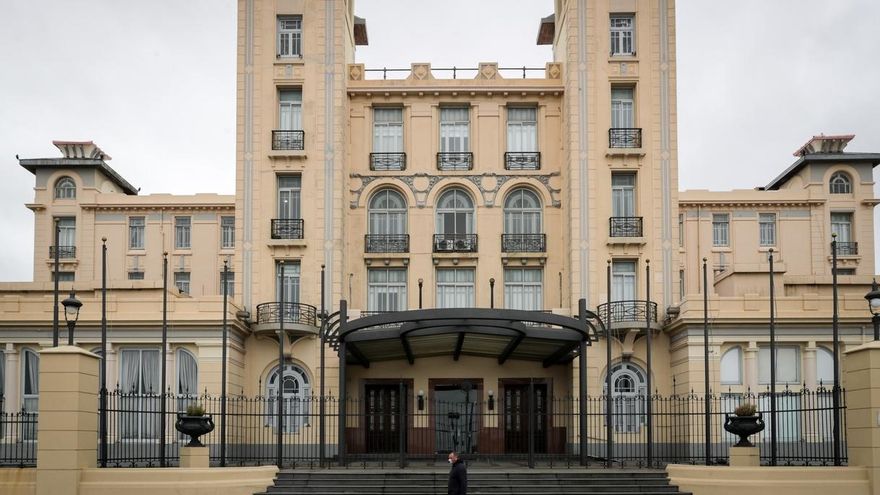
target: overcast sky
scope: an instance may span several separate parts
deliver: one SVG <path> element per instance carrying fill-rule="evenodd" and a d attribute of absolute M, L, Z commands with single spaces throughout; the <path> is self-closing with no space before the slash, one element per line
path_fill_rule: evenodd
<path fill-rule="evenodd" d="M 147 2 L 108 0 L 1 0 L 0 11 L 0 221 L 5 240 L 0 246 L 0 282 L 32 279 L 33 214 L 23 206 L 33 199 L 33 176 L 17 165 L 16 157 L 58 157 L 52 139 L 93 140 L 114 158 L 109 164 L 145 194 L 161 192 L 188 194 L 199 192 L 234 194 L 236 2 L 232 0 L 154 0 Z M 876 29 L 880 16 L 880 2 L 873 0 L 741 0 L 737 2 L 677 0 L 678 132 L 680 189 L 733 189 L 764 185 L 794 160 L 790 154 L 814 134 L 852 133 L 857 135 L 847 151 L 880 151 L 880 37 Z M 357 0 L 355 14 L 367 18 L 370 46 L 358 48 L 357 59 L 369 67 L 408 67 L 412 61 L 430 61 L 436 66 L 474 66 L 481 61 L 497 61 L 503 66 L 541 66 L 552 58 L 550 47 L 534 45 L 539 19 L 553 11 L 553 0 Z"/>

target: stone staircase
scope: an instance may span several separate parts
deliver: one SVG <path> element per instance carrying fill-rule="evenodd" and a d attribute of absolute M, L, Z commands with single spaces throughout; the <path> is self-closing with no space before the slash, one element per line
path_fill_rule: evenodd
<path fill-rule="evenodd" d="M 589 495 L 642 495 L 681 494 L 676 486 L 670 485 L 667 473 L 661 470 L 589 469 L 474 469 L 469 471 L 468 495 L 523 494 L 559 495 L 564 494 Z M 409 494 L 446 495 L 448 471 L 440 470 L 379 470 L 331 469 L 327 470 L 285 470 L 278 472 L 274 485 L 258 495 L 360 495 Z"/>

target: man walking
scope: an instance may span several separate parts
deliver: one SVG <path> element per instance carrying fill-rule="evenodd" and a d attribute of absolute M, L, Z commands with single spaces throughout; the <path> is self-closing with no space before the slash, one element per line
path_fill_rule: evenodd
<path fill-rule="evenodd" d="M 448 495 L 467 495 L 467 471 L 464 463 L 457 453 L 453 451 L 448 455 L 448 460 L 451 465 L 448 484 Z"/>

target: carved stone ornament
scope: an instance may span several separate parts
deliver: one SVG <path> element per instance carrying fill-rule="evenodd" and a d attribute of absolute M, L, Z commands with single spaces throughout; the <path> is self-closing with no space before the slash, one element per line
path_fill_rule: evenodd
<path fill-rule="evenodd" d="M 364 64 L 349 64 L 349 79 L 353 81 L 359 81 L 363 79 L 364 73 Z"/>
<path fill-rule="evenodd" d="M 431 63 L 411 63 L 411 73 L 409 78 L 415 80 L 420 80 L 433 79 L 431 71 Z"/>
<path fill-rule="evenodd" d="M 498 73 L 498 63 L 480 63 L 477 78 L 487 80 L 498 79 L 501 77 Z"/>
<path fill-rule="evenodd" d="M 546 79 L 560 79 L 562 74 L 562 64 L 557 62 L 546 63 Z"/>

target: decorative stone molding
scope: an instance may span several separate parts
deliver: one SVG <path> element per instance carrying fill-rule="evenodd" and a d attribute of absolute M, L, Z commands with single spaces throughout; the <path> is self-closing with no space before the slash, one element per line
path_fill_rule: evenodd
<path fill-rule="evenodd" d="M 558 62 L 550 62 L 545 64 L 545 79 L 555 79 L 557 80 L 562 78 L 562 63 Z"/>
<path fill-rule="evenodd" d="M 431 63 L 411 63 L 411 72 L 407 79 L 410 80 L 433 80 L 434 78 L 431 69 Z"/>
<path fill-rule="evenodd" d="M 364 79 L 365 75 L 365 68 L 364 64 L 349 64 L 349 80 L 355 81 L 359 81 Z"/>
<path fill-rule="evenodd" d="M 479 67 L 478 73 L 475 79 L 491 80 L 494 79 L 502 79 L 501 75 L 498 72 L 498 63 L 480 62 Z"/>

